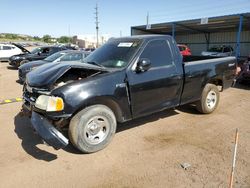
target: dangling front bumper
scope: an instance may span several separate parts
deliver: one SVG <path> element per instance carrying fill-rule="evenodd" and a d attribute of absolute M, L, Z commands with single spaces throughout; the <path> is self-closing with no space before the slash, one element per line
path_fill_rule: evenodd
<path fill-rule="evenodd" d="M 68 145 L 69 141 L 66 137 L 53 126 L 46 118 L 39 114 L 33 111 L 32 112 L 31 121 L 32 125 L 36 131 L 42 138 L 46 143 L 50 145 L 54 148 L 56 149 L 60 149 L 65 147 Z"/>

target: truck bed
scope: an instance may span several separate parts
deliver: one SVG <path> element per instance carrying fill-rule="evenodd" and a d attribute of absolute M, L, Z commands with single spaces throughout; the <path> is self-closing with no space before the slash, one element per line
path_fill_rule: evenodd
<path fill-rule="evenodd" d="M 221 57 L 207 56 L 183 56 L 183 61 L 184 63 L 188 62 L 197 61 L 210 59 L 214 59 L 217 58 L 215 59 L 219 58 L 223 58 Z"/>
<path fill-rule="evenodd" d="M 181 104 L 184 104 L 196 101 L 200 99 L 201 93 L 204 87 L 208 83 L 212 83 L 216 81 L 216 85 L 220 85 L 224 89 L 231 87 L 235 75 L 236 65 L 236 57 L 218 57 L 220 58 L 201 56 L 191 56 L 187 58 L 184 58 L 185 63 L 183 64 L 184 68 L 185 75 L 184 80 L 184 86 L 182 95 L 181 100 Z M 191 60 L 193 61 L 186 61 Z"/>

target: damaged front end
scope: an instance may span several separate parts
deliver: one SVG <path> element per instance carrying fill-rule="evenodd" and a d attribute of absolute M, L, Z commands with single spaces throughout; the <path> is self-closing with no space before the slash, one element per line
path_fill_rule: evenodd
<path fill-rule="evenodd" d="M 45 118 L 41 115 L 33 111 L 32 113 L 31 122 L 33 126 L 33 127 L 36 131 L 43 139 L 45 142 L 52 146 L 56 149 L 60 149 L 66 147 L 70 141 L 60 132 Z"/>
<path fill-rule="evenodd" d="M 39 107 L 39 103 L 37 103 L 37 101 L 41 101 L 41 97 L 45 96 L 49 97 L 50 92 L 46 90 L 38 90 L 40 89 L 30 87 L 27 83 L 24 86 L 23 98 L 24 100 L 22 108 L 24 115 L 28 115 L 31 119 L 31 123 L 36 132 L 41 136 L 44 141 L 56 149 L 58 149 L 63 148 L 67 146 L 69 141 L 68 140 L 59 130 L 63 130 L 59 127 L 64 127 L 61 125 L 66 125 L 68 122 L 68 118 L 62 117 L 53 117 L 53 115 L 49 117 L 48 118 L 48 114 L 47 109 L 40 109 Z"/>
<path fill-rule="evenodd" d="M 66 100 L 70 100 L 65 98 L 64 94 L 60 92 L 61 88 L 65 88 L 69 85 L 77 84 L 77 82 L 81 82 L 85 79 L 93 77 L 106 71 L 99 68 L 95 66 L 85 66 L 80 63 L 72 63 L 74 64 L 66 63 L 61 63 L 56 65 L 46 66 L 42 66 L 35 70 L 31 72 L 27 75 L 27 79 L 23 89 L 23 97 L 24 101 L 23 106 L 23 111 L 31 117 L 31 122 L 33 127 L 36 131 L 42 138 L 44 141 L 56 149 L 62 148 L 68 145 L 68 138 L 62 134 L 63 130 L 68 128 L 68 125 L 72 115 L 71 109 Z"/>

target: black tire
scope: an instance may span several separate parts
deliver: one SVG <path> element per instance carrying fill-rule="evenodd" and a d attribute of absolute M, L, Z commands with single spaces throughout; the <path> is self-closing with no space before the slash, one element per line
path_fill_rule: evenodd
<path fill-rule="evenodd" d="M 96 152 L 103 149 L 109 144 L 113 137 L 116 131 L 117 122 L 114 113 L 107 107 L 103 105 L 94 105 L 84 109 L 79 112 L 71 119 L 69 127 L 69 137 L 72 144 L 83 153 L 91 153 Z"/>
<path fill-rule="evenodd" d="M 196 109 L 200 112 L 204 114 L 208 114 L 213 112 L 217 107 L 219 102 L 220 96 L 219 91 L 216 85 L 212 84 L 207 84 L 204 88 L 202 93 L 201 98 L 200 100 L 196 102 Z"/>
<path fill-rule="evenodd" d="M 26 60 L 22 60 L 19 64 L 19 66 L 18 67 L 30 61 Z"/>

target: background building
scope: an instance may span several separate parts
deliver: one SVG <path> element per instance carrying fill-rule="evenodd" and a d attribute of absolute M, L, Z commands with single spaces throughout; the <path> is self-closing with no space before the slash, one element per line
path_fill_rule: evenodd
<path fill-rule="evenodd" d="M 81 48 L 96 48 L 97 46 L 96 44 L 97 40 L 96 35 L 88 34 L 86 35 L 77 35 L 73 37 L 73 44 L 75 44 L 79 46 Z M 108 34 L 106 35 L 101 35 L 99 38 L 99 46 L 101 46 L 103 44 L 110 38 Z"/>

